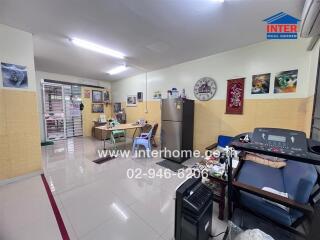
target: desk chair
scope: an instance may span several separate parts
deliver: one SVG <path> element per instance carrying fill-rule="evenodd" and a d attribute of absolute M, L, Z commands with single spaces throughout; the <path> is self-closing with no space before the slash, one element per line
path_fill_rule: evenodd
<path fill-rule="evenodd" d="M 158 126 L 158 124 L 156 124 L 148 131 L 150 132 L 145 133 L 141 133 L 141 135 L 140 136 L 135 138 L 133 144 L 132 150 L 132 154 L 137 150 L 139 145 L 140 145 L 144 146 L 147 152 L 147 156 L 150 157 L 149 154 L 149 153 L 152 149 L 152 136 L 153 138 L 157 130 Z"/>
<path fill-rule="evenodd" d="M 126 131 L 124 130 L 114 130 L 112 131 L 111 132 L 110 139 L 112 143 L 113 144 L 117 144 L 115 143 L 120 142 L 123 138 L 125 142 L 126 136 Z M 117 120 L 113 119 L 114 120 L 109 121 L 109 126 L 111 126 L 112 127 L 117 125 L 120 124 Z"/>
<path fill-rule="evenodd" d="M 155 142 L 155 137 L 158 127 L 158 123 L 155 123 L 152 129 L 151 140 L 152 145 L 153 147 L 157 147 L 156 140 Z"/>

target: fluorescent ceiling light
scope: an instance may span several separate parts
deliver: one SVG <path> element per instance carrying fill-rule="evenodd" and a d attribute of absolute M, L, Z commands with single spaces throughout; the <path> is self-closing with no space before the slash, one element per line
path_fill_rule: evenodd
<path fill-rule="evenodd" d="M 225 0 L 210 0 L 214 2 L 219 2 L 223 3 Z"/>
<path fill-rule="evenodd" d="M 88 41 L 76 38 L 72 38 L 71 40 L 74 45 L 90 50 L 100 53 L 104 54 L 117 58 L 124 59 L 125 57 L 125 55 L 123 53 L 107 48 Z"/>
<path fill-rule="evenodd" d="M 113 75 L 126 71 L 128 68 L 128 67 L 124 65 L 122 66 L 121 66 L 114 68 L 107 72 L 108 74 Z"/>

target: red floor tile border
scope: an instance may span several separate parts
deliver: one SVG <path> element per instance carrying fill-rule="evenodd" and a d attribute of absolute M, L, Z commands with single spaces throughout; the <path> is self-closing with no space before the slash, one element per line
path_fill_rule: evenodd
<path fill-rule="evenodd" d="M 41 173 L 41 177 L 47 193 L 50 203 L 56 219 L 61 235 L 63 240 L 70 240 L 67 230 L 65 226 L 59 210 L 57 206 L 54 198 L 51 191 L 47 181 L 43 173 L 42 175 Z"/>

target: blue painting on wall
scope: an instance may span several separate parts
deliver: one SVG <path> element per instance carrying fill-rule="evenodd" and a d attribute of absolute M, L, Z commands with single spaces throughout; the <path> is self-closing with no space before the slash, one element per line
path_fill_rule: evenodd
<path fill-rule="evenodd" d="M 26 66 L 16 65 L 15 64 L 1 63 L 2 76 L 3 80 L 3 87 L 18 88 L 27 88 L 28 86 L 28 79 Z"/>

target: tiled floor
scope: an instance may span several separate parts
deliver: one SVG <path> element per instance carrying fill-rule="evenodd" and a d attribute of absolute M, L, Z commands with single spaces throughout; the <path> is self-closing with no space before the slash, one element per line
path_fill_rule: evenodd
<path fill-rule="evenodd" d="M 118 158 L 99 165 L 91 162 L 98 158 L 97 150 L 102 148 L 102 143 L 93 139 L 80 137 L 58 142 L 51 146 L 43 147 L 43 168 L 48 182 L 56 201 L 71 239 L 92 240 L 98 239 L 119 240 L 139 240 L 144 239 L 153 240 L 173 240 L 174 220 L 174 196 L 176 186 L 184 180 L 177 177 L 168 179 L 158 178 L 151 179 L 146 177 L 139 179 L 127 179 L 127 168 L 139 168 L 145 173 L 151 168 L 158 169 L 162 168 L 155 163 L 161 159 Z M 30 198 L 27 202 L 21 200 L 20 210 L 13 207 L 0 212 L 0 234 L 5 233 L 4 238 L 0 235 L 0 239 L 31 239 L 61 239 L 58 227 L 54 222 L 54 217 L 40 178 L 36 177 L 31 179 L 1 187 L 0 194 L 16 189 L 14 195 L 6 194 L 7 198 L 25 198 L 24 194 Z M 8 217 L 9 211 L 13 218 L 19 218 L 20 232 L 28 231 L 32 234 L 32 230 L 46 231 L 46 225 L 50 225 L 47 232 L 50 236 L 43 238 L 38 234 L 28 237 L 20 237 L 19 231 L 12 235 L 18 225 L 7 226 L 16 219 L 2 220 L 3 216 Z M 225 230 L 227 224 L 217 219 L 218 208 L 215 203 L 212 234 L 216 234 Z M 24 211 L 25 204 L 32 204 L 33 199 L 38 206 Z M 40 224 L 40 229 L 36 218 L 37 214 L 44 218 Z M 3 202 L 8 205 L 8 201 L 0 199 L 0 205 L 2 210 Z M 193 164 L 191 159 L 187 164 Z M 12 206 L 20 204 L 13 202 Z M 19 215 L 24 215 L 20 220 Z M 22 187 L 24 191 L 19 192 Z M 35 226 L 30 226 L 33 222 Z"/>

